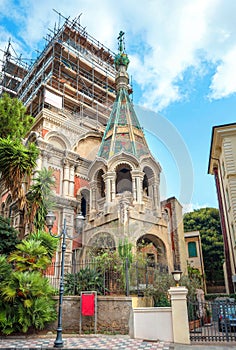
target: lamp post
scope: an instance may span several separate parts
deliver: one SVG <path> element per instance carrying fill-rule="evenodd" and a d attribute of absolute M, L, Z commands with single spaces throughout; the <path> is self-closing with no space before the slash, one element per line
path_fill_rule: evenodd
<path fill-rule="evenodd" d="M 64 219 L 64 223 L 62 231 L 59 235 L 53 235 L 52 233 L 52 229 L 54 222 L 56 218 L 54 214 L 50 211 L 46 216 L 46 224 L 49 230 L 50 235 L 55 238 L 61 238 L 62 236 L 61 255 L 61 269 L 60 278 L 59 295 L 58 318 L 58 323 L 56 341 L 55 339 L 54 346 L 56 348 L 62 348 L 63 346 L 62 333 L 62 306 L 63 302 L 64 284 L 64 263 L 66 247 L 66 237 L 72 239 L 76 237 L 70 237 L 67 233 L 66 223 L 66 219 Z M 81 213 L 76 215 L 75 220 L 75 227 L 76 233 L 78 233 L 82 232 L 85 218 L 84 217 Z"/>
<path fill-rule="evenodd" d="M 179 282 L 181 278 L 182 272 L 183 271 L 178 270 L 174 270 L 172 273 L 174 279 L 176 283 L 176 287 L 179 287 Z"/>

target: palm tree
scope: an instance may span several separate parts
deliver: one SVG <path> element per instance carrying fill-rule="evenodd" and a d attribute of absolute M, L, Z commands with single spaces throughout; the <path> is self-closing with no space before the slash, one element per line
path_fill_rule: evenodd
<path fill-rule="evenodd" d="M 51 261 L 48 255 L 47 249 L 41 245 L 41 241 L 38 241 L 34 239 L 23 239 L 22 242 L 16 245 L 17 250 L 11 253 L 8 259 L 9 262 L 13 262 L 15 266 L 16 270 L 23 271 L 38 271 L 43 272 L 47 268 Z"/>
<path fill-rule="evenodd" d="M 15 331 L 27 332 L 30 326 L 32 326 L 37 329 L 43 329 L 45 323 L 50 322 L 56 319 L 55 301 L 51 298 L 54 292 L 47 279 L 41 276 L 39 272 L 35 271 L 31 272 L 27 271 L 23 272 L 19 271 L 14 271 L 9 278 L 8 284 L 3 286 L 0 291 L 1 298 L 0 299 L 1 308 L 0 319 L 0 327 L 5 334 L 9 334 Z"/>
<path fill-rule="evenodd" d="M 53 176 L 53 170 L 51 169 L 42 168 L 40 171 L 37 171 L 37 175 L 34 179 L 32 184 L 27 194 L 27 212 L 29 227 L 30 232 L 32 232 L 34 228 L 38 230 L 43 230 L 45 225 L 45 219 L 48 211 L 52 209 L 53 205 L 52 199 L 52 189 L 55 184 L 55 180 Z"/>
<path fill-rule="evenodd" d="M 26 202 L 26 196 L 27 186 L 29 187 L 30 178 L 33 170 L 36 166 L 36 162 L 39 152 L 35 144 L 30 143 L 25 147 L 20 140 L 13 140 L 9 138 L 5 139 L 0 139 L 0 169 L 1 175 L 0 184 L 11 192 L 12 198 L 14 200 L 18 200 L 19 208 L 21 211 L 24 207 Z M 23 187 L 23 182 L 27 185 L 25 190 Z"/>
<path fill-rule="evenodd" d="M 59 240 L 53 237 L 46 232 L 45 231 L 37 230 L 39 231 L 30 234 L 26 239 L 29 240 L 27 239 L 38 241 L 40 241 L 41 246 L 42 246 L 46 249 L 47 253 L 47 255 L 51 261 L 52 257 L 53 258 L 58 246 Z"/>

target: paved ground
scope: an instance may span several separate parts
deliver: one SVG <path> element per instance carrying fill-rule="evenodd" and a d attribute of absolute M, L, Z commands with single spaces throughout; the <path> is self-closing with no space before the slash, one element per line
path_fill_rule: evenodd
<path fill-rule="evenodd" d="M 167 343 L 160 341 L 150 341 L 131 339 L 127 336 L 115 336 L 93 335 L 84 336 L 63 335 L 64 344 L 63 349 L 73 349 L 96 350 L 135 350 L 139 349 L 144 350 L 205 350 L 203 349 L 212 350 L 236 350 L 236 343 L 224 343 L 213 345 L 207 344 L 203 345 L 199 344 L 186 345 Z M 21 349 L 28 350 L 39 349 L 44 350 L 48 349 L 55 350 L 54 345 L 55 337 L 50 336 L 32 337 L 13 337 L 9 336 L 0 338 L 0 349 L 11 350 Z"/>
<path fill-rule="evenodd" d="M 104 350 L 115 349 L 119 350 L 124 349 L 137 350 L 135 349 L 150 350 L 172 350 L 171 344 L 158 341 L 153 342 L 141 340 L 133 339 L 123 336 L 102 336 L 83 336 L 79 337 L 65 336 L 63 337 L 64 345 L 63 349 L 75 349 Z M 55 337 L 51 338 L 46 337 L 40 338 L 30 337 L 32 338 L 18 337 L 8 337 L 6 338 L 0 338 L 0 349 L 7 349 L 11 350 L 20 349 L 55 349 L 54 346 Z"/>

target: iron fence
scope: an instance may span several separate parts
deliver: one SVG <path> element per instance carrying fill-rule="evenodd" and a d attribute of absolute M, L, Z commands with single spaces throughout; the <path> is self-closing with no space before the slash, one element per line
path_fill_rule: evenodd
<path fill-rule="evenodd" d="M 236 302 L 228 300 L 222 301 L 217 300 L 213 301 L 205 301 L 203 302 L 188 300 L 188 315 L 189 319 L 190 339 L 191 341 L 200 342 L 211 342 L 236 341 Z"/>
<path fill-rule="evenodd" d="M 153 285 L 155 279 L 155 275 L 161 273 L 168 273 L 168 267 L 163 264 L 149 263 L 145 264 L 136 262 L 130 264 L 127 260 L 113 264 L 105 263 L 105 265 L 94 260 L 87 260 L 77 263 L 69 264 L 65 262 L 64 271 L 64 295 L 74 295 L 79 294 L 81 290 L 97 290 L 98 294 L 103 295 L 129 295 L 130 293 L 139 295 L 144 293 L 145 289 Z M 57 290 L 59 289 L 61 265 L 55 261 L 45 272 L 44 274 L 49 280 L 51 285 Z"/>

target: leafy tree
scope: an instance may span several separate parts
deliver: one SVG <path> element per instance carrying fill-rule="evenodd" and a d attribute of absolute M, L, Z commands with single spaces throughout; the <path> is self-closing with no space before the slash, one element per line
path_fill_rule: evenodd
<path fill-rule="evenodd" d="M 5 138 L 9 137 L 14 140 L 16 139 L 20 139 L 26 135 L 32 125 L 34 120 L 32 116 L 26 114 L 26 109 L 23 104 L 19 99 L 15 98 L 11 98 L 8 94 L 4 93 L 0 99 L 0 126 L 1 124 L 0 133 L 0 138 Z"/>
<path fill-rule="evenodd" d="M 207 283 L 212 284 L 218 281 L 223 281 L 223 268 L 222 268 L 224 257 L 223 240 L 221 230 L 219 213 L 218 209 L 214 208 L 202 208 L 189 213 L 184 214 L 184 228 L 185 232 L 190 231 L 199 231 L 201 238 L 203 254 L 205 271 Z"/>
<path fill-rule="evenodd" d="M 12 252 L 15 248 L 16 244 L 20 242 L 19 241 L 17 238 L 18 233 L 14 228 L 10 226 L 10 220 L 7 218 L 3 218 L 1 215 L 0 218 L 0 254 L 4 254 L 7 255 Z"/>

